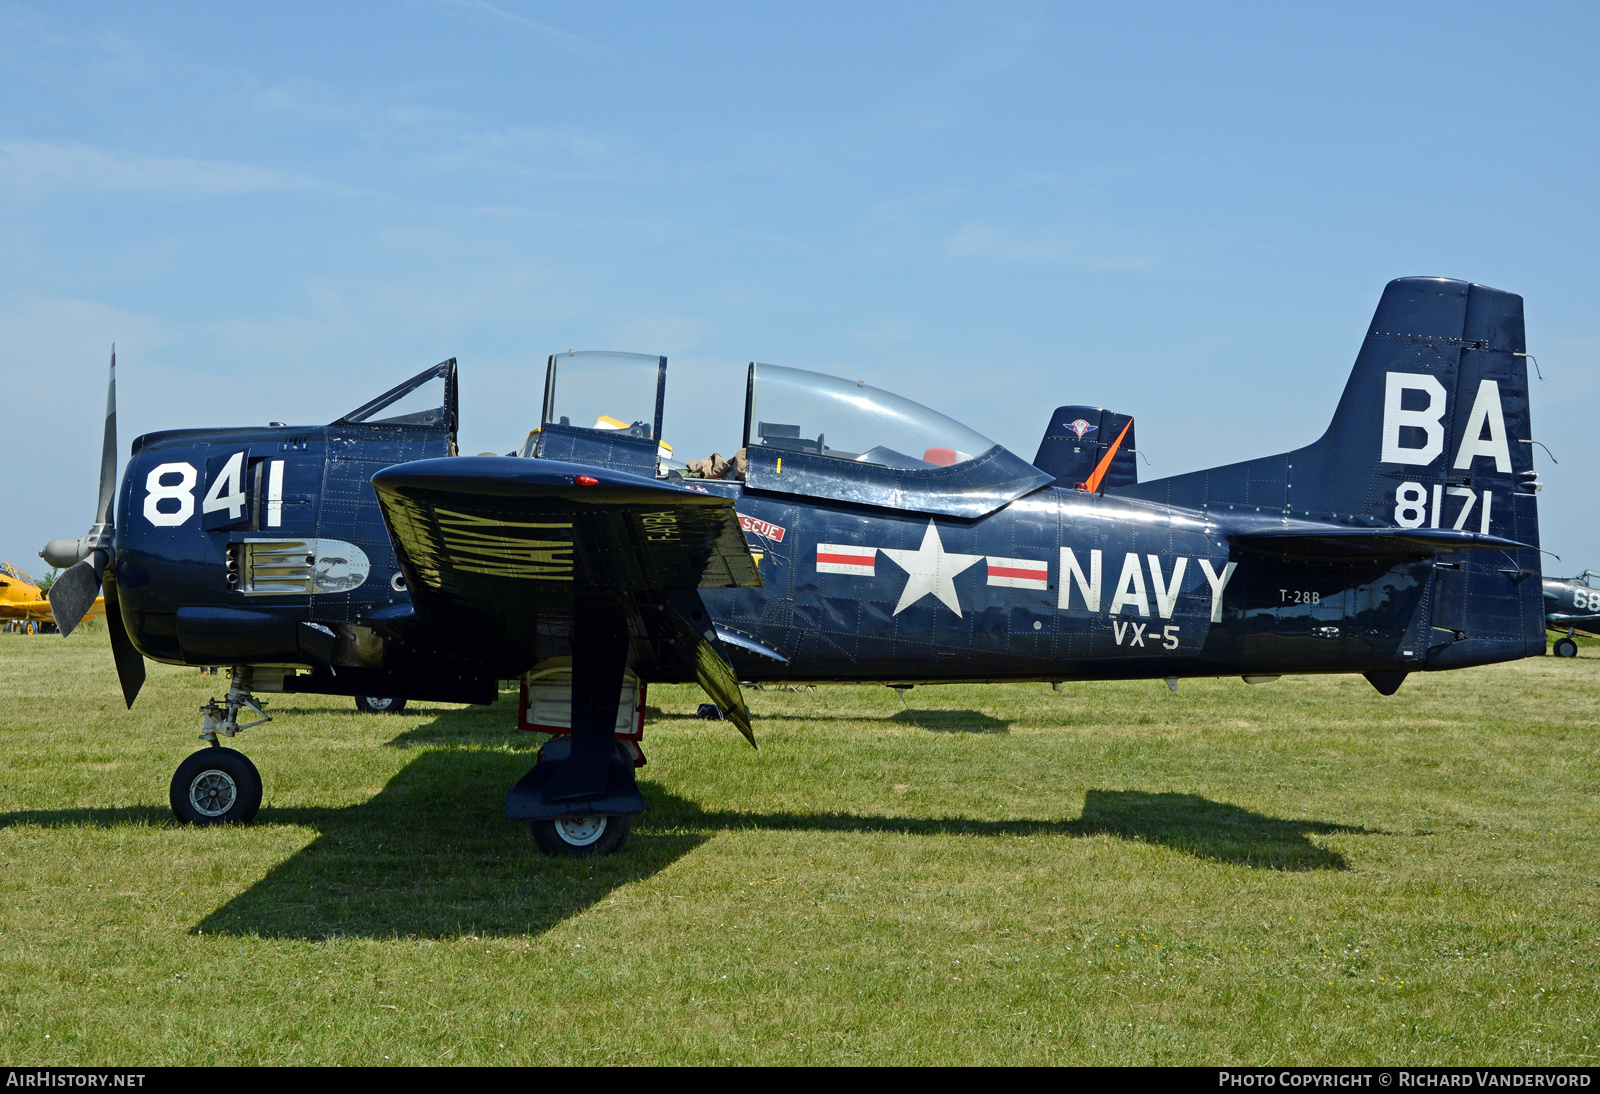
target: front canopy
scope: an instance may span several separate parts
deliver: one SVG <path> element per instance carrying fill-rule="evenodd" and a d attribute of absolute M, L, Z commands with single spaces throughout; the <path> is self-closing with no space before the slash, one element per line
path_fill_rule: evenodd
<path fill-rule="evenodd" d="M 971 460 L 995 446 L 992 441 L 950 418 L 904 397 L 855 381 L 782 366 L 751 363 L 745 443 L 779 450 L 810 453 L 829 458 L 903 469 L 946 467 Z"/>
<path fill-rule="evenodd" d="M 863 383 L 787 367 L 754 363 L 749 366 L 744 438 L 749 464 L 746 486 L 755 489 L 953 516 L 979 517 L 1053 481 L 1051 477 L 975 431 L 926 406 Z"/>

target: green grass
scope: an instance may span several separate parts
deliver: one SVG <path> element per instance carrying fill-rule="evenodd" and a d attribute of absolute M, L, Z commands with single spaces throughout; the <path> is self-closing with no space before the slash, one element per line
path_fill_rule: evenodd
<path fill-rule="evenodd" d="M 688 717 L 702 698 L 693 688 L 653 688 L 642 783 L 651 807 L 618 857 L 564 862 L 539 857 L 526 827 L 502 820 L 503 793 L 530 764 L 537 740 L 508 730 L 515 708 L 413 707 L 402 716 L 359 716 L 346 700 L 272 696 L 275 721 L 237 739 L 264 773 L 267 800 L 252 827 L 187 831 L 169 822 L 167 779 L 197 741 L 200 705 L 227 681 L 156 665 L 136 710 L 122 711 L 103 631 L 68 638 L 0 635 L 0 1057 L 8 1064 L 673 1062 L 1172 1063 L 1593 1063 L 1600 1054 L 1600 854 L 1599 651 L 1411 679 L 1389 700 L 1357 678 L 1185 681 L 1175 696 L 1159 683 L 918 688 L 902 699 L 881 687 L 750 692 L 761 750 L 753 753 L 731 727 Z"/>

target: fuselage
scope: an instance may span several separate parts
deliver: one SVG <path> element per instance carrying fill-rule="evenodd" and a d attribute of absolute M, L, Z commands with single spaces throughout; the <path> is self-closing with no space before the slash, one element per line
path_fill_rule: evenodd
<path fill-rule="evenodd" d="M 1547 624 L 1552 629 L 1560 631 L 1575 631 L 1591 635 L 1600 635 L 1600 589 L 1593 586 L 1588 574 L 1574 578 L 1544 578 L 1543 583 L 1543 601 Z"/>
<path fill-rule="evenodd" d="M 753 678 L 902 681 L 1116 678 L 1412 670 L 1440 661 L 1481 663 L 1525 656 L 1521 638 L 1475 642 L 1471 653 L 1431 624 L 1449 605 L 1430 601 L 1438 572 L 1432 559 L 1374 560 L 1327 565 L 1245 552 L 1230 544 L 1226 516 L 1050 486 L 971 523 L 772 497 L 714 482 L 705 488 L 732 494 L 761 561 L 762 589 L 706 591 L 702 595 L 720 623 L 786 655 L 788 667 L 732 649 L 739 671 Z"/>
<path fill-rule="evenodd" d="M 1413 670 L 1511 659 L 1529 652 L 1520 632 L 1466 635 L 1449 626 L 1450 582 L 1464 580 L 1460 566 L 1425 558 L 1300 561 L 1243 550 L 1229 540 L 1230 515 L 1051 486 L 1033 491 L 980 518 L 967 520 L 753 490 L 736 481 L 690 480 L 690 487 L 733 499 L 764 584 L 760 588 L 701 591 L 740 677 L 747 680 L 881 681 L 1042 680 Z M 444 455 L 445 439 L 428 430 L 313 427 L 158 434 L 139 439 L 122 484 L 116 581 L 134 642 L 147 657 L 177 663 L 302 666 L 318 633 L 337 640 L 337 673 L 354 674 L 378 688 L 381 677 L 439 671 L 509 678 L 533 667 L 534 651 L 505 648 L 461 657 L 447 630 L 396 631 L 411 602 L 369 479 L 384 466 Z M 237 454 L 238 483 L 229 483 L 226 469 Z"/>

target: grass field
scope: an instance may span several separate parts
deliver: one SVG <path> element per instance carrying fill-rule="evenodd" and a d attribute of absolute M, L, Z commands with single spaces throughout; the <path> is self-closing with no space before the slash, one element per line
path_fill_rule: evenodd
<path fill-rule="evenodd" d="M 1235 680 L 1116 684 L 917 688 L 905 697 L 869 686 L 750 692 L 761 750 L 753 753 L 731 727 L 689 717 L 702 698 L 693 688 L 653 688 L 642 785 L 651 807 L 618 857 L 562 862 L 539 857 L 526 827 L 502 820 L 503 793 L 530 764 L 538 740 L 509 730 L 515 703 L 363 717 L 345 700 L 273 696 L 274 722 L 237 738 L 265 776 L 265 805 L 251 827 L 189 831 L 170 823 L 167 779 L 198 742 L 199 706 L 227 682 L 157 665 L 134 712 L 123 711 L 102 629 L 62 638 L 0 635 L 0 1053 L 5 1064 L 678 1062 L 785 1063 L 1594 1063 L 1600 1056 L 1599 651 L 1412 679 L 1387 700 L 1358 677 L 1292 678 L 1254 688 Z"/>

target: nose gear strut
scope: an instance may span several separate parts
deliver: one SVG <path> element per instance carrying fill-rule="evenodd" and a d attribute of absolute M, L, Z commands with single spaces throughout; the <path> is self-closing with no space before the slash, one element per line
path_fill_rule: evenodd
<path fill-rule="evenodd" d="M 272 720 L 263 709 L 264 704 L 251 696 L 253 669 L 247 666 L 235 666 L 229 671 L 233 682 L 223 702 L 213 699 L 200 709 L 205 718 L 198 737 L 215 747 L 220 746 L 219 735 L 231 738 L 241 730 L 258 726 Z M 255 720 L 240 724 L 237 717 L 242 709 L 248 709 L 259 717 Z"/>

